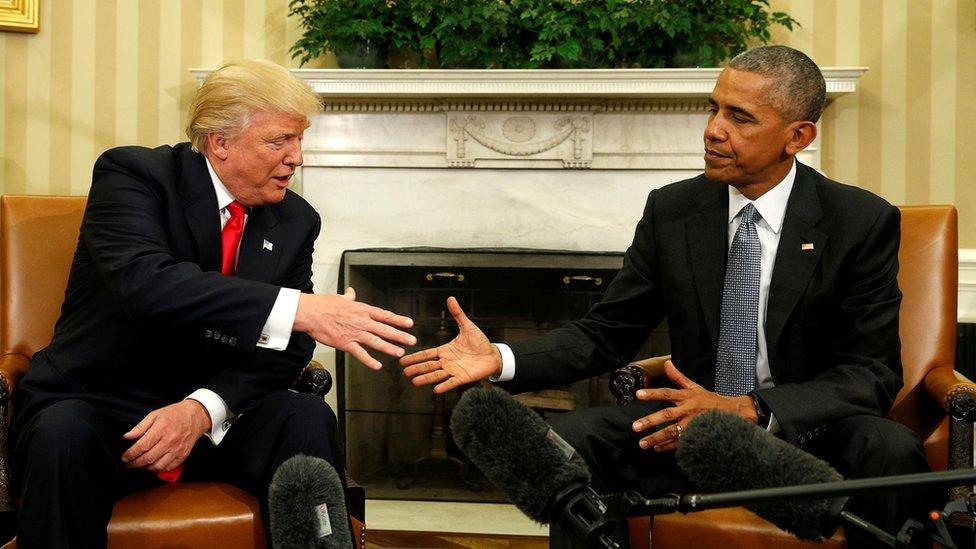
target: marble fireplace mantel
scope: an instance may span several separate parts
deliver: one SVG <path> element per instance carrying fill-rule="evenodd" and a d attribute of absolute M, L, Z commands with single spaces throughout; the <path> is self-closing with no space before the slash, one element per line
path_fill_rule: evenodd
<path fill-rule="evenodd" d="M 361 166 L 411 168 L 612 169 L 702 170 L 701 134 L 709 96 L 720 69 L 466 70 L 393 70 L 297 69 L 292 71 L 323 96 L 326 111 L 313 122 L 304 146 L 307 166 Z M 829 99 L 853 91 L 866 68 L 825 68 Z M 801 160 L 815 167 L 819 166 L 819 140 L 801 154 Z M 192 70 L 192 74 L 201 82 L 210 70 Z"/>
<path fill-rule="evenodd" d="M 400 70 L 378 69 L 295 69 L 291 71 L 328 100 L 332 98 L 488 98 L 513 97 L 550 99 L 591 97 L 606 98 L 704 98 L 710 94 L 721 68 L 689 69 L 632 69 L 480 70 Z M 829 98 L 856 91 L 858 79 L 868 70 L 864 67 L 823 68 Z M 190 69 L 191 74 L 200 82 L 212 71 L 208 69 Z"/>
<path fill-rule="evenodd" d="M 700 171 L 703 167 L 701 137 L 707 110 L 706 100 L 721 69 L 465 70 L 393 70 L 299 69 L 292 71 L 322 95 L 326 111 L 314 120 L 304 143 L 306 167 L 559 169 Z M 825 68 L 829 98 L 854 91 L 865 68 Z M 820 165 L 819 140 L 800 155 L 802 161 L 815 167 Z M 201 80 L 211 71 L 193 70 L 194 76 Z"/>

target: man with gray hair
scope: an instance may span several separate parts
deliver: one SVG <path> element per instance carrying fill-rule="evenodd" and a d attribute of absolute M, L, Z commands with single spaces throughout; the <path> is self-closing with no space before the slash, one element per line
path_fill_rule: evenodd
<path fill-rule="evenodd" d="M 51 344 L 36 354 L 14 397 L 14 483 L 21 502 L 18 517 L 18 542 L 24 547 L 105 547 L 113 502 L 137 487 L 164 480 L 218 480 L 234 484 L 258 496 L 266 518 L 268 486 L 279 464 L 299 453 L 330 461 L 343 479 L 335 414 L 321 398 L 287 390 L 311 357 L 316 341 L 349 353 L 369 367 L 381 367 L 364 347 L 399 357 L 416 339 L 406 332 L 413 320 L 356 301 L 351 288 L 343 295 L 312 293 L 312 249 L 320 228 L 319 215 L 287 186 L 302 161 L 301 140 L 310 115 L 321 110 L 319 96 L 284 68 L 264 60 L 225 64 L 206 79 L 190 106 L 186 133 L 192 142 L 155 148 L 123 147 L 107 150 L 97 161 L 61 313 Z"/>
<path fill-rule="evenodd" d="M 784 46 L 765 46 L 741 53 L 722 71 L 708 100 L 709 116 L 704 132 L 704 174 L 651 192 L 621 269 L 598 304 L 581 320 L 540 337 L 504 344 L 491 344 L 451 297 L 447 306 L 461 327 L 458 338 L 440 347 L 408 355 L 400 361 L 415 385 L 434 384 L 438 394 L 487 377 L 515 393 L 565 384 L 613 370 L 633 359 L 653 329 L 667 317 L 672 356 L 664 365 L 670 387 L 640 390 L 633 404 L 575 410 L 552 419 L 553 428 L 577 449 L 591 467 L 598 491 L 615 492 L 637 489 L 649 497 L 695 490 L 676 465 L 673 455 L 683 428 L 702 411 L 717 409 L 738 415 L 825 460 L 851 479 L 925 471 L 928 467 L 920 440 L 907 427 L 884 418 L 902 384 L 898 316 L 901 294 L 897 284 L 900 210 L 868 191 L 834 182 L 794 159 L 814 141 L 825 100 L 825 83 L 818 66 L 803 53 Z M 885 494 L 855 500 L 855 512 L 892 532 L 911 514 L 924 510 L 924 498 Z M 556 524 L 550 529 L 553 547 L 575 544 Z M 849 546 L 859 543 L 849 532 Z"/>

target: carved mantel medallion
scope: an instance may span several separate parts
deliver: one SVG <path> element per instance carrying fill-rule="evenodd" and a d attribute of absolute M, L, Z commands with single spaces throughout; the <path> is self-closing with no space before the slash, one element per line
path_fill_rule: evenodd
<path fill-rule="evenodd" d="M 551 113 L 531 112 L 516 116 L 510 113 L 460 112 L 450 112 L 447 117 L 448 130 L 447 159 L 449 167 L 473 167 L 484 164 L 489 164 L 495 167 L 516 162 L 522 167 L 552 167 L 554 163 L 565 168 L 590 168 L 592 161 L 592 113 Z"/>

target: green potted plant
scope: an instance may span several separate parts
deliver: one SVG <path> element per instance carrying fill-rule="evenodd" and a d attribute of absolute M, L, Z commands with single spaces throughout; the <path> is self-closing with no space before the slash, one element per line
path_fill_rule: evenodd
<path fill-rule="evenodd" d="M 435 0 L 432 4 L 432 27 L 429 35 L 436 58 L 441 68 L 489 68 L 503 66 L 503 59 L 507 54 L 509 34 L 514 30 L 510 22 L 513 14 L 512 3 L 493 0 L 478 0 L 467 2 L 458 2 L 450 0 Z"/>
<path fill-rule="evenodd" d="M 770 28 L 774 25 L 781 25 L 790 30 L 798 23 L 784 12 L 769 12 L 768 0 L 728 0 L 709 2 L 701 2 L 694 0 L 679 0 L 675 1 L 652 2 L 651 9 L 641 13 L 641 25 L 656 32 L 648 34 L 649 43 L 631 53 L 635 62 L 647 67 L 715 66 L 757 43 L 767 43 L 770 38 Z M 704 3 L 708 9 L 700 9 Z"/>
<path fill-rule="evenodd" d="M 292 46 L 293 57 L 300 57 L 303 64 L 329 49 L 336 52 L 341 66 L 349 66 L 340 53 L 365 45 L 379 53 L 396 52 L 399 60 L 390 66 L 440 66 L 446 68 L 578 68 L 713 66 L 755 44 L 768 42 L 772 25 L 781 25 L 790 30 L 798 23 L 787 14 L 771 11 L 767 0 L 291 0 L 290 14 L 298 17 L 305 34 Z"/>
<path fill-rule="evenodd" d="M 387 19 L 390 13 L 385 0 L 292 0 L 289 5 L 290 15 L 297 16 L 304 34 L 291 48 L 293 57 L 300 57 L 303 65 L 329 50 L 334 53 L 340 66 L 351 68 L 383 68 L 386 60 L 389 29 Z"/>

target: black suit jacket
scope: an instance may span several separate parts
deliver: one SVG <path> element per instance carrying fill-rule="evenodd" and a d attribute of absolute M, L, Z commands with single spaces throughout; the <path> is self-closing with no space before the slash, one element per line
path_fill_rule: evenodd
<path fill-rule="evenodd" d="M 317 213 L 300 197 L 289 191 L 281 203 L 253 208 L 243 233 L 236 276 L 221 275 L 221 228 L 215 193 L 203 156 L 182 144 L 157 148 L 125 147 L 109 150 L 98 159 L 61 312 L 51 344 L 36 354 L 30 369 L 17 390 L 16 423 L 31 417 L 42 407 L 61 398 L 89 399 L 122 421 L 133 425 L 154 409 L 179 401 L 201 386 L 217 392 L 234 412 L 244 412 L 268 391 L 287 388 L 310 358 L 315 342 L 305 334 L 293 333 L 287 350 L 279 352 L 255 347 L 281 286 L 311 292 L 312 246 L 321 226 Z"/>
<path fill-rule="evenodd" d="M 784 439 L 802 445 L 813 440 L 834 420 L 856 414 L 885 415 L 902 384 L 898 316 L 901 295 L 897 283 L 900 211 L 869 192 L 830 180 L 798 162 L 796 180 L 788 202 L 769 292 L 765 332 L 774 387 L 758 392 L 780 423 Z M 713 386 L 724 275 L 727 253 L 728 189 L 701 176 L 651 191 L 622 268 L 601 301 L 582 320 L 538 338 L 512 343 L 517 362 L 516 377 L 507 385 L 515 392 L 570 382 L 611 370 L 631 360 L 654 327 L 667 317 L 674 363 L 689 377 L 710 390 Z"/>

